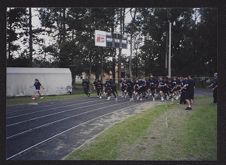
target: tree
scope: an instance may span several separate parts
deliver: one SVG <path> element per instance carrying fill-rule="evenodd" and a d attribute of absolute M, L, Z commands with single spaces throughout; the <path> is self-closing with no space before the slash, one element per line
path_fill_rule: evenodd
<path fill-rule="evenodd" d="M 29 62 L 30 60 L 29 64 L 30 62 L 30 67 L 32 67 L 32 60 L 33 46 L 33 39 L 31 38 L 33 38 L 32 23 L 32 15 L 31 8 L 29 8 L 29 60 L 30 58 Z"/>
<path fill-rule="evenodd" d="M 20 47 L 19 45 L 12 43 L 17 40 L 23 36 L 23 32 L 16 30 L 23 28 L 26 24 L 27 23 L 26 19 L 26 15 L 27 13 L 25 8 L 9 8 L 7 11 L 6 18 L 7 22 L 6 35 L 7 46 L 8 58 L 7 62 L 8 61 L 7 65 L 10 66 L 12 66 L 12 62 L 13 58 L 12 52 L 13 52 L 19 49 Z"/>

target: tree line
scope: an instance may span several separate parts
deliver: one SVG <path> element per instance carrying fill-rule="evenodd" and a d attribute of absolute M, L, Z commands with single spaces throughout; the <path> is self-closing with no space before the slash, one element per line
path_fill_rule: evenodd
<path fill-rule="evenodd" d="M 32 26 L 32 12 L 31 8 L 7 8 L 7 25 L 6 29 L 7 41 L 7 66 L 36 67 L 65 67 L 70 68 L 73 81 L 75 76 L 85 72 L 89 75 L 92 73 L 98 76 L 104 72 L 112 71 L 114 79 L 115 68 L 116 64 L 121 74 L 121 63 L 124 65 L 126 74 L 130 77 L 150 76 L 150 74 L 157 75 L 167 75 L 167 63 L 169 39 L 169 22 L 172 22 L 172 75 L 183 75 L 190 74 L 196 76 L 207 76 L 211 75 L 216 71 L 217 65 L 217 10 L 213 8 L 109 8 L 36 8 L 35 11 L 41 23 L 40 27 Z M 131 49 L 129 57 L 122 53 L 122 49 L 96 47 L 94 44 L 94 30 L 108 31 L 112 33 L 117 32 L 128 36 L 128 44 Z M 52 42 L 47 45 L 44 38 L 39 36 L 52 37 Z M 20 44 L 27 48 L 22 51 Z M 122 78 L 120 73 L 118 78 Z M 21 44 L 16 43 L 19 40 Z M 35 45 L 38 49 L 34 49 Z"/>

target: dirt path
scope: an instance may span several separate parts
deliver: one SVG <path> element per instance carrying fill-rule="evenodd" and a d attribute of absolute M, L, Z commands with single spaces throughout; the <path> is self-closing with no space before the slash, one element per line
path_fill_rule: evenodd
<path fill-rule="evenodd" d="M 172 160 L 170 159 L 182 160 L 187 159 L 180 156 L 182 146 L 180 146 L 180 140 L 181 134 L 183 127 L 183 125 L 192 113 L 192 111 L 185 111 L 183 105 L 179 105 L 175 108 L 171 109 L 165 112 L 155 120 L 147 132 L 147 134 L 137 142 L 133 145 L 127 146 L 122 146 L 120 153 L 122 153 L 118 159 L 121 160 L 128 160 L 128 158 L 132 160 Z M 169 157 L 165 158 L 167 154 Z M 161 155 L 165 155 L 162 158 Z"/>

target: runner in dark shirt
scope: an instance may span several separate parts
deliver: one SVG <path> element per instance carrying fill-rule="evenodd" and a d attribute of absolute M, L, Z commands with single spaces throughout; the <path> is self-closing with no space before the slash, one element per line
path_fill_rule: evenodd
<path fill-rule="evenodd" d="M 165 89 L 166 84 L 162 77 L 160 77 L 159 80 L 158 85 L 158 89 L 161 97 L 161 101 L 164 101 L 164 97 Z"/>
<path fill-rule="evenodd" d="M 142 98 L 145 97 L 145 84 L 146 84 L 145 80 L 139 79 L 138 82 L 138 96 L 137 100 L 143 101 L 142 100 Z"/>
<path fill-rule="evenodd" d="M 127 88 L 127 92 L 129 96 L 131 102 L 132 100 L 133 102 L 133 97 L 132 96 L 134 87 L 133 83 L 129 78 L 126 82 Z"/>
<path fill-rule="evenodd" d="M 38 79 L 35 79 L 35 84 L 34 82 L 35 90 L 35 94 L 32 98 L 33 100 L 38 98 L 37 97 L 39 97 L 41 99 L 45 98 L 43 97 L 42 97 L 40 92 L 40 88 L 44 89 L 44 88 L 41 84 Z M 38 96 L 37 95 L 38 93 Z"/>
<path fill-rule="evenodd" d="M 101 80 L 97 79 L 93 82 L 94 88 L 95 89 L 97 93 L 97 98 L 98 96 L 101 100 L 102 96 L 103 88 L 103 83 L 102 85 Z"/>
<path fill-rule="evenodd" d="M 157 80 L 153 77 L 152 77 L 149 79 L 150 91 L 152 98 L 152 100 L 155 101 L 155 97 L 157 85 Z"/>
<path fill-rule="evenodd" d="M 82 84 L 84 92 L 89 98 L 90 96 L 90 88 L 89 87 L 90 83 L 88 79 L 83 79 Z"/>
<path fill-rule="evenodd" d="M 171 87 L 172 85 L 171 93 L 172 91 L 172 96 L 171 100 L 173 101 L 174 99 L 178 99 L 177 83 L 176 78 L 176 77 L 174 77 L 171 83 L 172 84 Z"/>
<path fill-rule="evenodd" d="M 121 89 L 122 97 L 126 98 L 127 94 L 127 81 L 124 79 L 123 79 L 120 81 L 121 85 Z"/>
<path fill-rule="evenodd" d="M 111 79 L 109 80 L 110 84 L 112 90 L 111 90 L 113 95 L 114 95 L 116 102 L 118 100 L 117 97 L 118 93 L 117 92 L 116 85 L 113 79 Z"/>

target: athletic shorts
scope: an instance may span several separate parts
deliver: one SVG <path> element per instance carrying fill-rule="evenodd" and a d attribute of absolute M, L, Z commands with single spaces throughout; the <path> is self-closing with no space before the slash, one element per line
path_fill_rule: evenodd
<path fill-rule="evenodd" d="M 193 99 L 193 95 L 191 91 L 186 91 L 185 94 L 185 99 Z"/>
<path fill-rule="evenodd" d="M 40 89 L 36 89 L 35 92 L 36 93 L 40 93 Z"/>
<path fill-rule="evenodd" d="M 159 87 L 159 92 L 162 91 L 163 93 L 167 93 L 167 89 L 165 87 L 161 87 L 160 89 Z"/>

